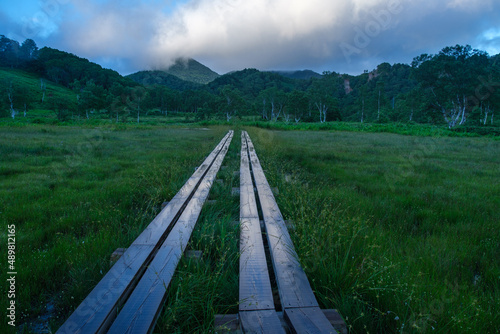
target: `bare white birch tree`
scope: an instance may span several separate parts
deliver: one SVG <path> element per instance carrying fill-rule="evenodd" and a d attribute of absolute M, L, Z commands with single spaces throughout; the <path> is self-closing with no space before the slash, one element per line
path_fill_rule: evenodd
<path fill-rule="evenodd" d="M 321 101 L 317 102 L 315 102 L 315 106 L 316 106 L 319 112 L 320 121 L 321 123 L 325 123 L 326 122 L 326 118 L 328 109 L 328 105 Z"/>
<path fill-rule="evenodd" d="M 46 84 L 45 84 L 43 79 L 41 77 L 40 82 L 40 88 L 42 92 L 42 96 L 41 101 L 43 105 L 45 97 L 46 91 Z"/>
<path fill-rule="evenodd" d="M 14 120 L 17 113 L 15 109 L 14 108 L 14 89 L 12 83 L 13 82 L 11 82 L 7 91 L 10 106 L 11 116 Z"/>

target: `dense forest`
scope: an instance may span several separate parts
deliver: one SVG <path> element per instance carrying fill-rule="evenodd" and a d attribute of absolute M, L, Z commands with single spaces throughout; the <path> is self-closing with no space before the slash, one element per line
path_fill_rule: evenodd
<path fill-rule="evenodd" d="M 311 71 L 298 71 L 294 73 L 265 72 L 250 68 L 220 76 L 193 60 L 186 60 L 186 67 L 177 62 L 171 71 L 142 71 L 126 77 L 75 55 L 47 47 L 39 49 L 32 39 L 19 43 L 0 34 L 0 117 L 21 117 L 32 110 L 53 110 L 61 121 L 73 117 L 106 117 L 118 122 L 125 121 L 131 116 L 139 122 L 141 114 L 167 115 L 171 111 L 187 113 L 195 120 L 221 119 L 229 121 L 235 118 L 249 116 L 272 122 L 280 121 L 289 123 L 345 121 L 350 122 L 411 122 L 441 125 L 451 128 L 462 126 L 494 126 L 496 121 L 494 116 L 500 105 L 500 55 L 492 56 L 468 46 L 458 45 L 444 48 L 435 55 L 425 54 L 415 57 L 411 64 L 396 64 L 382 63 L 375 69 L 356 76 L 326 71 L 320 75 Z M 22 73 L 31 77 L 29 81 L 17 80 L 19 75 L 6 75 L 6 73 Z M 191 75 L 190 67 L 196 67 L 196 76 Z M 57 89 L 66 93 L 56 94 Z"/>

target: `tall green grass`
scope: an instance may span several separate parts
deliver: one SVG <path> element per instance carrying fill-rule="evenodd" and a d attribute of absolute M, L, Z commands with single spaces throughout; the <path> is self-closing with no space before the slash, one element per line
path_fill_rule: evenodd
<path fill-rule="evenodd" d="M 239 177 L 232 173 L 239 170 L 239 132 L 234 137 L 224 163 L 225 167 L 218 172 L 219 182 L 214 183 L 209 196 L 210 204 L 205 204 L 188 246 L 189 250 L 198 250 L 202 252 L 202 257 L 198 259 L 183 258 L 169 287 L 167 300 L 155 330 L 158 333 L 211 333 L 214 329 L 214 317 L 218 314 L 234 314 L 238 312 L 239 262 L 239 248 L 238 244 L 239 230 L 239 196 L 231 197 L 231 188 L 239 186 Z"/>
<path fill-rule="evenodd" d="M 36 109 L 53 109 L 55 105 L 59 103 L 69 109 L 76 109 L 77 103 L 76 93 L 70 89 L 43 79 L 45 86 L 45 95 L 42 103 L 43 90 L 42 92 L 40 77 L 22 70 L 0 68 L 0 90 L 2 93 L 2 99 L 6 99 L 8 90 L 12 87 L 14 94 L 14 109 L 18 111 L 16 119 L 24 119 L 24 103 L 27 103 L 28 108 L 27 117 L 33 118 L 32 111 Z M 55 116 L 55 112 L 51 111 L 43 115 L 37 117 Z"/>
<path fill-rule="evenodd" d="M 323 131 L 346 131 L 376 133 L 390 133 L 414 136 L 439 137 L 473 137 L 486 136 L 500 138 L 500 128 L 496 126 L 462 126 L 452 129 L 447 128 L 443 125 L 435 125 L 412 123 L 364 123 L 342 122 L 314 123 L 293 123 L 255 121 L 251 122 L 247 121 L 242 123 L 247 126 L 252 126 L 264 129 L 276 130 Z"/>
<path fill-rule="evenodd" d="M 0 128 L 0 170 L 1 226 L 15 224 L 17 233 L 16 265 L 17 271 L 17 324 L 38 323 L 38 316 L 50 318 L 52 331 L 56 329 L 110 268 L 109 257 L 116 248 L 128 246 L 159 212 L 162 202 L 173 197 L 187 179 L 224 135 L 226 128 L 215 128 L 211 130 L 150 128 L 125 129 L 26 126 L 21 128 Z M 6 285 L 2 283 L 1 305 L 7 305 Z M 7 332 L 6 321 L 1 321 L 1 332 Z M 6 269 L 6 256 L 0 259 L 0 266 Z M 6 240 L 6 228 L 1 234 L 2 245 Z"/>
<path fill-rule="evenodd" d="M 322 307 L 339 309 L 352 333 L 449 333 L 458 331 L 468 333 L 495 333 L 499 325 L 500 276 L 499 187 L 500 142 L 487 138 L 437 138 L 379 133 L 312 131 L 274 131 L 249 127 L 249 132 L 270 184 L 279 188 L 278 203 L 286 219 L 293 221 L 295 227 L 291 233 L 298 254 Z M 0 220 L 3 226 L 16 223 L 18 252 L 18 324 L 47 325 L 55 331 L 110 268 L 109 256 L 116 248 L 128 246 L 160 210 L 161 203 L 174 195 L 228 129 L 222 126 L 210 126 L 210 131 L 174 127 L 164 128 L 152 125 L 50 126 L 0 126 Z M 214 315 L 238 312 L 238 229 L 239 197 L 231 197 L 231 187 L 239 187 L 239 179 L 232 172 L 239 170 L 239 131 L 236 132 L 222 168 L 208 198 L 217 201 L 204 207 L 189 244 L 189 250 L 202 250 L 201 260 L 183 257 L 168 291 L 167 299 L 155 331 L 159 333 L 212 332 Z M 1 302 L 6 305 L 6 285 L 2 285 Z M 6 260 L 2 257 L 0 265 L 5 268 Z M 7 231 L 1 231 L 3 243 Z"/>
<path fill-rule="evenodd" d="M 323 307 L 338 309 L 345 319 L 352 333 L 377 333 L 388 332 L 411 333 L 495 333 L 500 325 L 500 229 L 500 190 L 497 184 L 500 177 L 500 144 L 496 141 L 484 139 L 410 137 L 390 134 L 370 134 L 347 132 L 293 132 L 271 131 L 253 128 L 249 131 L 271 184 L 280 188 L 278 202 L 286 218 L 294 221 L 296 227 L 292 235 L 300 259 Z"/>

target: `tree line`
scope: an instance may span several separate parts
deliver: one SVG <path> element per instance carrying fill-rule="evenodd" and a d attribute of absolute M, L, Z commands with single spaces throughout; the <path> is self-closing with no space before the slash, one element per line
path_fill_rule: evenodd
<path fill-rule="evenodd" d="M 3 92 L 0 100 L 3 116 L 14 116 L 17 110 L 38 109 L 53 109 L 61 119 L 70 114 L 88 118 L 96 113 L 120 122 L 132 116 L 140 122 L 141 114 L 150 113 L 167 116 L 172 111 L 186 113 L 198 120 L 221 119 L 229 121 L 237 117 L 252 116 L 270 122 L 282 121 L 287 123 L 344 121 L 355 122 L 411 122 L 444 125 L 453 128 L 462 125 L 495 125 L 494 115 L 500 104 L 500 55 L 489 56 L 486 52 L 459 45 L 445 48 L 435 55 L 424 54 L 414 58 L 411 64 L 396 64 L 382 63 L 375 69 L 356 76 L 331 72 L 305 79 L 295 79 L 276 73 L 247 69 L 222 75 L 206 85 L 185 81 L 161 71 L 143 71 L 127 77 L 72 54 L 46 47 L 39 50 L 34 41 L 29 39 L 21 44 L 0 35 L 0 67 L 26 71 L 40 78 L 40 91 L 36 94 L 28 94 L 22 85 L 11 82 L 0 82 Z M 68 89 L 72 92 L 65 97 L 46 99 L 45 92 L 47 81 Z"/>

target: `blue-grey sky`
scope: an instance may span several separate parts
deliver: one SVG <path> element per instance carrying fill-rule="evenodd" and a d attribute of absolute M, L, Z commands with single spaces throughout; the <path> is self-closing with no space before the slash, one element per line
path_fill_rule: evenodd
<path fill-rule="evenodd" d="M 192 57 L 220 73 L 247 68 L 271 70 L 311 69 L 319 72 L 326 71 L 355 74 L 374 69 L 381 62 L 398 63 L 410 63 L 414 57 L 423 53 L 436 53 L 445 46 L 469 44 L 492 55 L 500 53 L 500 1 L 495 0 L 186 0 L 5 0 L 0 2 L 0 33 L 21 42 L 28 37 L 34 39 L 39 47 L 49 46 L 81 56 L 126 75 L 139 70 L 167 67 L 177 57 Z"/>

